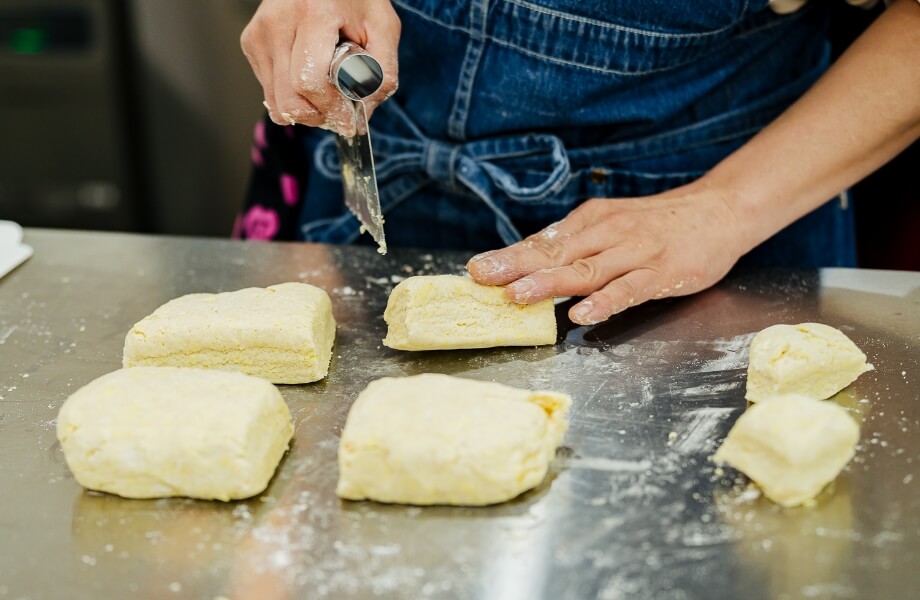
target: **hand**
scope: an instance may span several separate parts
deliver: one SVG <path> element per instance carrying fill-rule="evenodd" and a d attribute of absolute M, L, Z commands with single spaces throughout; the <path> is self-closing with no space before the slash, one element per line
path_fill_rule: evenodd
<path fill-rule="evenodd" d="M 592 324 L 649 299 L 695 293 L 718 282 L 742 254 L 849 187 L 920 137 L 920 72 L 914 59 L 920 38 L 920 7 L 912 0 L 895 1 L 836 62 L 807 93 L 767 127 L 709 171 L 701 181 L 649 198 L 588 201 L 559 223 L 511 247 L 473 257 L 467 269 L 481 284 L 508 285 L 507 293 L 515 302 L 528 303 L 554 296 L 588 295 L 568 313 L 575 323 Z"/>
<path fill-rule="evenodd" d="M 592 199 L 579 206 L 563 220 L 507 248 L 488 252 L 473 257 L 467 267 L 474 280 L 487 285 L 507 285 L 507 295 L 517 303 L 531 303 L 557 296 L 588 296 L 569 310 L 570 320 L 581 325 L 596 324 L 625 309 L 652 299 L 692 294 L 711 286 L 721 279 L 749 247 L 744 240 L 735 215 L 723 197 L 700 185 L 692 185 L 655 196 L 626 199 Z"/>
<path fill-rule="evenodd" d="M 400 33 L 400 21 L 388 0 L 264 0 L 241 35 L 242 49 L 262 87 L 270 118 L 279 125 L 303 124 L 331 129 L 348 136 L 355 135 L 354 110 L 330 81 L 329 70 L 335 48 L 341 36 L 359 44 L 380 62 L 384 72 L 382 87 L 365 101 L 369 117 L 374 108 L 394 93 L 397 87 L 398 64 L 397 50 Z"/>

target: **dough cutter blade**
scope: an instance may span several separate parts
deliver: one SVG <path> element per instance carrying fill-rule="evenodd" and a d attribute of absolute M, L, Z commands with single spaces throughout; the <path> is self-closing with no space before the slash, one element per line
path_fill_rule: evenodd
<path fill-rule="evenodd" d="M 384 221 L 382 213 L 364 99 L 379 89 L 383 79 L 383 72 L 380 63 L 354 42 L 346 41 L 336 48 L 330 68 L 330 76 L 334 84 L 353 107 L 356 135 L 351 138 L 336 134 L 336 140 L 341 169 L 345 204 L 361 223 L 362 230 L 370 233 L 378 245 L 378 252 L 386 254 L 387 249 L 383 225 Z"/>

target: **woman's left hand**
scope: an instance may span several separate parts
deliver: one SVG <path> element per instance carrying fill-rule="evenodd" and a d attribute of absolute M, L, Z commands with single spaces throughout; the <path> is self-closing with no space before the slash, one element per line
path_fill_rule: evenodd
<path fill-rule="evenodd" d="M 742 254 L 750 249 L 738 218 L 722 195 L 698 183 L 655 196 L 625 199 L 592 199 L 579 206 L 563 220 L 509 247 L 474 256 L 466 267 L 479 284 L 506 285 L 509 298 L 519 303 L 530 303 L 558 296 L 588 296 L 569 310 L 571 321 L 584 325 L 596 324 L 625 309 L 652 299 L 691 294 L 712 286 L 726 274 Z"/>
<path fill-rule="evenodd" d="M 744 253 L 864 177 L 920 137 L 920 70 L 915 59 L 920 35 L 920 6 L 912 0 L 895 0 L 802 98 L 762 131 L 695 182 L 660 195 L 631 199 L 595 199 L 582 204 L 562 221 L 510 247 L 474 257 L 467 267 L 474 279 L 484 284 L 507 285 L 508 296 L 517 302 L 528 303 L 556 296 L 588 296 L 569 311 L 572 322 L 592 325 L 645 300 L 695 293 L 717 283 Z"/>

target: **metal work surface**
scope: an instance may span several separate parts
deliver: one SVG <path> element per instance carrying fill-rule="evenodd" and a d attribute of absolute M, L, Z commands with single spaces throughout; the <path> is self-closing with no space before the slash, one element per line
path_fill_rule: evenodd
<path fill-rule="evenodd" d="M 645 304 L 594 328 L 573 327 L 559 305 L 559 342 L 551 347 L 419 353 L 397 352 L 382 346 L 385 301 L 395 282 L 410 274 L 461 273 L 465 255 L 393 251 L 383 258 L 372 249 L 57 232 L 30 230 L 24 240 L 35 247 L 34 257 L 0 281 L 0 598 L 56 599 L 137 598 L 552 598 L 899 598 L 913 595 L 920 582 L 920 274 L 850 270 L 741 272 L 699 296 Z M 71 477 L 55 435 L 55 416 L 67 396 L 96 377 L 120 367 L 123 338 L 133 324 L 171 298 L 191 292 L 230 290 L 303 280 L 328 290 L 339 325 L 329 377 L 316 384 L 280 387 L 295 419 L 295 441 L 266 493 L 247 501 L 224 503 L 179 499 L 140 501 L 83 491 Z M 339 501 L 335 495 L 337 442 L 351 402 L 371 379 L 432 371 L 572 394 L 571 428 L 546 482 L 512 502 L 487 508 L 415 507 Z M 863 423 L 856 458 L 811 508 L 781 509 L 745 486 L 745 479 L 727 468 L 722 476 L 708 459 L 743 409 L 748 345 L 754 333 L 772 324 L 819 321 L 842 329 L 867 353 L 876 368 L 832 400 L 849 407 Z"/>

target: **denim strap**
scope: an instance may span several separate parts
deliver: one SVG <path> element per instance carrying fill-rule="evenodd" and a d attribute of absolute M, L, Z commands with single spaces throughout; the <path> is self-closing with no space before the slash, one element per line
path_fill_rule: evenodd
<path fill-rule="evenodd" d="M 390 102 L 378 108 L 399 121 L 407 135 L 395 135 L 372 130 L 372 141 L 375 153 L 378 181 L 388 183 L 381 186 L 381 203 L 384 213 L 396 204 L 388 191 L 403 189 L 403 185 L 393 185 L 396 179 L 421 175 L 423 184 L 437 183 L 467 189 L 495 214 L 497 231 L 507 245 L 523 239 L 503 208 L 503 197 L 520 202 L 540 202 L 555 195 L 568 184 L 571 178 L 571 167 L 563 142 L 555 136 L 546 134 L 531 134 L 504 137 L 458 144 L 426 137 L 395 102 Z M 333 136 L 318 143 L 316 165 L 327 177 L 338 178 L 340 172 Z M 546 174 L 536 185 L 525 186 L 501 164 L 506 161 L 514 161 L 525 158 L 538 172 Z"/>

